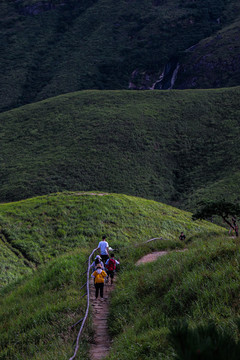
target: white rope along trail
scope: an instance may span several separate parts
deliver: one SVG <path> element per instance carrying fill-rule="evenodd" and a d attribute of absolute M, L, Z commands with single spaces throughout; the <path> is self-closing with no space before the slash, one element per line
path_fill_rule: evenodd
<path fill-rule="evenodd" d="M 84 325 L 88 316 L 90 301 L 89 283 L 90 264 L 90 263 L 92 256 L 97 249 L 98 248 L 94 249 L 88 259 L 88 263 L 87 278 L 87 307 L 85 315 L 83 319 L 82 324 L 77 337 L 75 349 L 74 354 L 69 360 L 73 360 L 76 356 L 79 348 L 79 342 L 81 334 L 83 330 Z"/>
<path fill-rule="evenodd" d="M 87 290 L 86 292 L 83 296 L 87 295 L 87 307 L 84 318 L 75 323 L 72 327 L 72 328 L 78 324 L 82 321 L 81 327 L 78 333 L 75 349 L 73 356 L 68 360 L 73 360 L 76 356 L 79 349 L 79 343 L 80 337 L 83 331 L 84 326 L 88 316 L 90 303 L 90 296 L 89 281 L 90 269 L 90 265 L 91 259 L 93 255 L 98 248 L 97 248 L 93 250 L 88 259 L 88 268 L 86 272 L 83 274 L 87 273 L 87 282 L 79 289 L 81 290 L 86 284 Z M 159 240 L 163 240 L 163 238 L 161 237 L 159 238 L 153 238 L 139 244 L 132 245 L 135 246 L 139 246 L 143 245 L 152 241 Z"/>

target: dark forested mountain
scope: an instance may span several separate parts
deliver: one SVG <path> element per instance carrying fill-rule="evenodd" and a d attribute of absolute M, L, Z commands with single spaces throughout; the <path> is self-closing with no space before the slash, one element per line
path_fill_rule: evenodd
<path fill-rule="evenodd" d="M 68 0 L 1 0 L 0 7 L 1 18 L 0 49 L 1 53 L 0 70 L 0 109 L 5 110 L 60 94 L 83 89 L 136 89 L 203 88 L 232 86 L 239 85 L 240 76 L 239 55 L 239 0 L 233 0 Z"/>

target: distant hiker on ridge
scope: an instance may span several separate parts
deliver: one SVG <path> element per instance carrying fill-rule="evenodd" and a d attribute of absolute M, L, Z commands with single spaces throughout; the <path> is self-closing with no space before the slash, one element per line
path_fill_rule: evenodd
<path fill-rule="evenodd" d="M 106 240 L 106 236 L 103 236 L 102 239 L 103 240 L 99 242 L 98 246 L 99 252 L 100 250 L 100 255 L 104 264 L 105 264 L 105 263 L 109 257 L 109 251 L 108 253 L 109 247 L 108 242 Z"/>
<path fill-rule="evenodd" d="M 231 234 L 232 230 L 234 230 L 237 231 L 235 230 L 237 225 L 236 221 L 237 221 L 235 217 L 232 217 L 232 225 L 229 230 L 229 236 Z M 236 236 L 238 236 L 237 234 Z"/>
<path fill-rule="evenodd" d="M 186 237 L 182 231 L 179 237 L 179 240 L 182 241 L 183 241 L 187 238 Z"/>
<path fill-rule="evenodd" d="M 239 234 L 238 231 L 238 226 L 236 222 L 235 229 L 235 234 L 237 238 Z"/>

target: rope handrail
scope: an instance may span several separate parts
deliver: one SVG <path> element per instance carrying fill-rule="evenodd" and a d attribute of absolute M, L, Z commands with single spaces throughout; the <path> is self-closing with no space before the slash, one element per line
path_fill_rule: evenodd
<path fill-rule="evenodd" d="M 135 248 L 137 246 L 140 246 L 153 241 L 158 240 L 163 240 L 163 238 L 161 237 L 157 238 L 153 238 L 139 244 L 134 244 Z"/>
<path fill-rule="evenodd" d="M 83 297 L 87 295 L 87 307 L 84 318 L 83 318 L 77 322 L 72 326 L 72 328 L 81 322 L 82 322 L 80 330 L 79 330 L 76 342 L 75 350 L 73 356 L 68 360 L 72 360 L 76 357 L 79 347 L 79 343 L 80 337 L 82 333 L 86 320 L 88 316 L 90 303 L 90 299 L 89 282 L 90 262 L 92 257 L 94 253 L 98 248 L 95 248 L 89 256 L 88 260 L 85 262 L 88 262 L 88 269 L 81 275 L 83 275 L 87 273 L 87 281 L 81 288 L 87 287 L 86 292 L 82 297 Z M 161 237 L 159 238 L 153 238 L 139 244 L 135 244 L 132 246 L 140 246 L 144 244 L 148 243 L 152 241 L 159 240 L 163 240 L 163 238 Z"/>
<path fill-rule="evenodd" d="M 87 290 L 87 307 L 85 315 L 82 321 L 81 327 L 78 333 L 74 354 L 69 360 L 73 360 L 76 356 L 79 348 L 79 341 L 81 334 L 83 330 L 84 325 L 88 316 L 89 309 L 90 303 L 90 297 L 89 284 L 89 280 L 90 264 L 91 258 L 96 250 L 97 250 L 97 248 L 93 250 L 88 259 L 87 279 L 87 284 L 86 282 Z"/>

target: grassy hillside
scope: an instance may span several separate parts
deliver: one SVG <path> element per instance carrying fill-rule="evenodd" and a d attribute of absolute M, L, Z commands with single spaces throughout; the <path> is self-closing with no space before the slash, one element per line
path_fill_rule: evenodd
<path fill-rule="evenodd" d="M 239 293 L 239 245 L 232 239 L 204 235 L 199 236 L 189 244 L 189 249 L 183 253 L 174 252 L 159 259 L 153 263 L 142 265 L 136 268 L 128 258 L 127 270 L 118 275 L 118 286 L 112 297 L 109 324 L 114 339 L 112 351 L 108 359 L 155 359 L 168 360 L 172 359 L 237 360 L 239 356 L 240 342 L 239 334 L 240 322 Z"/>
<path fill-rule="evenodd" d="M 236 181 L 240 163 L 240 152 L 238 144 L 239 132 L 239 95 L 240 87 L 214 90 L 136 92 L 132 91 L 85 91 L 64 95 L 0 114 L 1 159 L 0 168 L 0 202 L 9 201 L 66 190 L 83 191 L 97 190 L 131 194 L 174 204 L 192 209 L 191 202 L 187 204 L 187 199 L 201 194 L 202 188 L 208 196 L 212 194 L 212 187 L 216 188 L 216 194 L 234 199 L 238 198 L 239 192 Z M 222 186 L 223 182 L 227 184 L 231 183 L 233 187 Z"/>
<path fill-rule="evenodd" d="M 0 359 L 16 360 L 35 359 L 49 359 L 54 358 L 63 359 L 70 358 L 74 349 L 73 344 L 76 339 L 78 328 L 71 329 L 72 325 L 85 315 L 86 304 L 86 300 L 81 297 L 79 290 L 85 280 L 79 276 L 82 272 L 86 271 L 86 252 L 81 249 L 52 261 L 44 267 L 39 268 L 39 271 L 23 280 L 17 285 L 6 288 L 1 293 L 0 306 L 1 304 L 0 317 L 1 322 L 0 329 L 1 336 L 0 341 Z M 87 350 L 87 343 L 91 334 L 91 329 L 89 325 L 89 331 L 83 336 L 79 355 L 85 355 Z"/>
<path fill-rule="evenodd" d="M 0 213 L 1 225 L 0 229 L 1 247 L 1 285 L 9 283 L 14 279 L 26 273 L 31 274 L 41 265 L 69 251 L 79 248 L 94 249 L 104 233 L 108 236 L 111 246 L 119 249 L 145 239 L 161 236 L 170 240 L 175 244 L 182 245 L 177 241 L 181 228 L 189 232 L 188 236 L 197 231 L 198 232 L 206 229 L 207 225 L 202 226 L 197 223 L 192 222 L 190 214 L 156 202 L 122 195 L 94 193 L 74 193 L 68 192 L 29 199 L 15 203 L 4 204 L 0 205 Z M 215 228 L 212 224 L 208 228 Z"/>
<path fill-rule="evenodd" d="M 135 0 L 131 1 L 121 0 L 115 2 L 108 0 L 45 0 L 41 1 L 33 0 L 24 0 L 16 1 L 2 0 L 0 5 L 1 19 L 1 29 L 0 41 L 1 45 L 0 80 L 2 86 L 0 94 L 1 110 L 5 110 L 35 101 L 70 92 L 85 89 L 127 89 L 130 81 L 138 88 L 150 88 L 159 77 L 165 65 L 173 60 L 184 58 L 184 51 L 188 48 L 232 23 L 238 15 L 237 6 L 238 0 L 206 0 L 202 1 L 182 0 Z M 225 68 L 224 73 L 227 82 L 221 82 L 221 86 L 225 86 L 233 75 Z M 231 85 L 239 85 L 239 78 L 232 80 Z M 231 43 L 235 46 L 239 40 L 232 38 Z M 223 44 L 222 52 L 227 52 L 227 44 Z M 214 70 L 215 76 L 219 74 L 218 69 Z"/>
<path fill-rule="evenodd" d="M 12 256 L 7 256 L 8 270 L 2 260 L 1 277 L 1 284 L 6 283 L 0 290 L 0 359 L 63 359 L 69 358 L 73 351 L 73 343 L 76 338 L 77 329 L 71 331 L 69 327 L 82 317 L 85 309 L 85 299 L 79 299 L 82 293 L 78 290 L 85 280 L 85 276 L 79 275 L 85 271 L 87 256 L 97 244 L 102 234 L 106 234 L 111 246 L 118 249 L 117 255 L 121 258 L 121 271 L 126 274 L 130 272 L 129 263 L 133 266 L 135 260 L 152 250 L 156 250 L 181 248 L 186 245 L 178 240 L 179 231 L 184 230 L 189 241 L 193 240 L 200 236 L 223 236 L 225 230 L 207 222 L 193 222 L 190 214 L 163 204 L 139 198 L 131 197 L 124 195 L 92 193 L 63 193 L 30 199 L 15 203 L 5 204 L 0 205 L 1 223 L 1 237 L 3 233 L 6 241 L 1 250 L 8 249 L 8 243 L 13 251 Z M 30 263 L 37 267 L 37 271 L 32 269 L 30 274 L 23 276 L 22 263 L 16 268 L 12 259 L 16 257 L 15 249 Z M 80 356 L 87 358 L 86 354 L 92 334 L 91 324 L 89 321 L 81 345 Z M 137 247 L 131 246 L 161 235 L 163 240 Z M 5 256 L 2 250 L 0 256 Z M 12 279 L 8 276 L 10 272 Z"/>
<path fill-rule="evenodd" d="M 193 209 L 197 207 L 200 201 L 205 201 L 209 200 L 218 201 L 222 199 L 235 203 L 240 203 L 239 185 L 240 179 L 240 175 L 239 170 L 230 175 L 232 176 L 227 176 L 222 179 L 215 182 L 206 187 L 201 187 L 194 192 L 184 201 L 186 209 Z"/>

